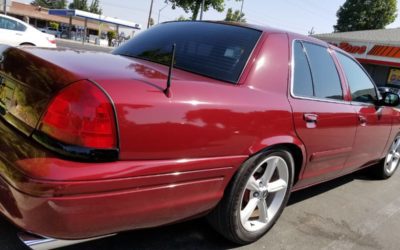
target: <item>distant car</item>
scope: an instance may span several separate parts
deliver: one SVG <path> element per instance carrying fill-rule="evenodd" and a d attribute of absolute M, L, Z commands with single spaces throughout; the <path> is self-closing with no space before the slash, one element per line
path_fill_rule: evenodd
<path fill-rule="evenodd" d="M 55 36 L 50 34 L 45 34 L 28 24 L 18 19 L 0 14 L 0 44 L 4 44 L 14 46 L 18 46 L 22 45 L 43 47 L 52 48 L 56 48 L 56 43 Z"/>
<path fill-rule="evenodd" d="M 56 37 L 61 37 L 61 31 L 58 30 L 50 27 L 46 27 L 48 28 L 41 28 L 37 29 L 39 30 L 43 33 L 54 35 Z"/>
<path fill-rule="evenodd" d="M 248 244 L 262 237 L 279 218 L 292 192 L 368 167 L 378 176 L 385 179 L 393 175 L 400 164 L 400 111 L 392 107 L 399 105 L 399 95 L 388 92 L 379 94 L 376 86 L 360 64 L 349 54 L 320 40 L 275 29 L 243 24 L 216 22 L 171 22 L 158 25 L 142 33 L 110 53 L 84 53 L 74 50 L 52 50 L 29 47 L 16 48 L 0 46 L 0 142 L 0 212 L 16 225 L 30 233 L 29 238 L 20 237 L 34 249 L 46 249 L 64 244 L 66 239 L 79 241 L 129 230 L 170 224 L 207 214 L 211 225 L 227 239 L 240 244 Z"/>
<path fill-rule="evenodd" d="M 383 87 L 380 87 L 378 88 L 381 93 L 389 92 L 393 93 L 398 94 L 400 95 L 400 88 L 396 86 L 397 87 L 391 86 L 387 86 Z"/>

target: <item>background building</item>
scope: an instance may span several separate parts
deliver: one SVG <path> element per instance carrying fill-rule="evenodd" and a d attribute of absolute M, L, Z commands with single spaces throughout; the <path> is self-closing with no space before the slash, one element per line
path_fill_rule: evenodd
<path fill-rule="evenodd" d="M 37 28 L 45 28 L 50 27 L 50 22 L 55 22 L 60 23 L 61 27 L 67 27 L 69 23 L 69 18 L 67 17 L 51 15 L 48 14 L 48 9 L 18 2 L 12 1 L 11 6 L 7 14 L 13 16 L 22 20 L 28 23 Z M 101 30 L 106 32 L 113 29 L 108 25 L 99 23 L 95 21 L 89 20 L 88 23 L 88 34 L 97 35 L 101 25 Z M 71 31 L 76 31 L 76 29 L 80 27 L 84 27 L 84 20 L 73 19 L 72 22 L 73 27 Z"/>
<path fill-rule="evenodd" d="M 336 33 L 313 35 L 315 37 L 337 46 L 354 56 L 365 68 L 370 74 L 378 86 L 388 86 L 400 88 L 400 29 L 387 29 Z"/>

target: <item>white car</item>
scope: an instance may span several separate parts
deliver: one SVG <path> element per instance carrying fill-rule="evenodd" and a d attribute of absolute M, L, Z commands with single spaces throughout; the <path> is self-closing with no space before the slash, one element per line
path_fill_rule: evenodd
<path fill-rule="evenodd" d="M 55 36 L 53 35 L 43 33 L 30 25 L 18 19 L 0 14 L 0 44 L 5 44 L 13 46 L 21 46 L 19 45 L 34 46 L 52 48 L 56 48 L 56 43 Z"/>

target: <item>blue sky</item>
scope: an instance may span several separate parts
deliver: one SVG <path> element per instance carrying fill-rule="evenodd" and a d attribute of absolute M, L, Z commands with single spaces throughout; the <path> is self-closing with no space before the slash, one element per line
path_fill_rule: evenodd
<path fill-rule="evenodd" d="M 333 31 L 333 25 L 336 24 L 336 13 L 339 8 L 346 0 L 277 0 L 273 1 L 269 0 L 244 0 L 244 11 L 247 22 L 251 23 L 271 26 L 300 33 L 305 34 L 314 27 L 315 33 L 328 33 Z M 150 4 L 151 0 L 99 0 L 105 15 L 135 22 L 140 24 L 146 28 Z M 186 17 L 191 16 L 180 9 L 172 10 L 169 5 L 161 13 L 160 18 L 160 22 L 174 20 L 182 15 Z M 222 13 L 211 10 L 204 14 L 204 20 L 222 20 L 225 16 L 226 10 Z M 165 6 L 164 0 L 154 0 L 154 4 L 152 17 L 157 23 L 159 9 Z M 234 0 L 226 0 L 225 3 L 226 8 L 240 9 L 241 3 Z M 400 27 L 400 18 L 397 18 L 395 22 L 388 27 Z M 28 4 L 31 0 L 17 0 Z M 398 9 L 400 9 L 399 1 L 398 3 Z"/>

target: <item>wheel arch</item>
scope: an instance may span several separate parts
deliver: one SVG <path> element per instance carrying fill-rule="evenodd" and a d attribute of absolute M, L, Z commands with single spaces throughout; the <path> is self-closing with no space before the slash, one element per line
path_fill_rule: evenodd
<path fill-rule="evenodd" d="M 274 149 L 283 149 L 288 151 L 292 154 L 294 161 L 295 166 L 294 167 L 294 184 L 296 184 L 299 179 L 304 168 L 306 159 L 307 159 L 305 146 L 303 144 L 298 138 L 291 136 L 278 136 L 276 137 L 268 138 L 250 148 L 249 153 L 249 158 L 259 153 Z"/>
<path fill-rule="evenodd" d="M 30 42 L 24 42 L 19 45 L 21 46 L 36 46 L 36 45 Z"/>

